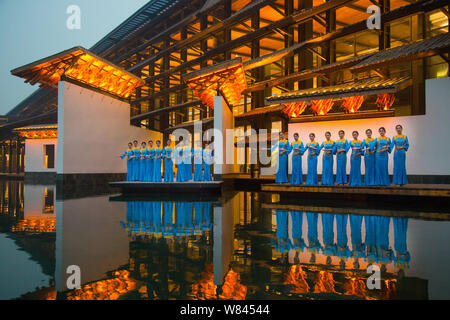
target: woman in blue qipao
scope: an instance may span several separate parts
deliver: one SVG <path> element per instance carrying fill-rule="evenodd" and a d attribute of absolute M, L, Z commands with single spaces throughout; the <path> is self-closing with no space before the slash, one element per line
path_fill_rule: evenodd
<path fill-rule="evenodd" d="M 162 167 L 162 157 L 163 149 L 162 149 L 160 140 L 156 140 L 156 147 L 154 153 L 154 162 L 153 181 L 156 182 L 162 182 L 162 175 L 161 171 Z"/>
<path fill-rule="evenodd" d="M 179 142 L 177 145 L 174 149 L 174 153 L 175 157 L 177 170 L 176 177 L 176 182 L 184 182 L 185 180 L 185 175 L 184 154 L 184 150 L 183 137 L 179 137 Z"/>
<path fill-rule="evenodd" d="M 323 151 L 322 166 L 322 170 L 321 185 L 334 185 L 334 180 L 333 163 L 334 161 L 333 156 L 336 152 L 336 146 L 335 142 L 331 140 L 331 133 L 327 131 L 325 134 L 326 140 L 322 143 L 321 148 Z"/>
<path fill-rule="evenodd" d="M 147 172 L 146 181 L 154 182 L 154 171 L 155 153 L 155 149 L 153 146 L 153 142 L 151 139 L 148 143 L 148 155 L 147 168 Z"/>
<path fill-rule="evenodd" d="M 386 186 L 390 185 L 390 181 L 388 169 L 389 154 L 391 151 L 391 139 L 385 136 L 386 131 L 384 127 L 381 127 L 379 130 L 380 137 L 377 138 L 376 143 L 376 150 L 375 173 L 375 185 L 382 186 Z"/>
<path fill-rule="evenodd" d="M 199 141 L 197 141 L 197 145 L 194 149 L 194 181 L 203 181 L 203 154 L 202 143 Z"/>
<path fill-rule="evenodd" d="M 132 179 L 134 181 L 138 181 L 139 179 L 139 173 L 140 165 L 139 167 L 140 159 L 140 149 L 138 146 L 138 142 L 139 141 L 135 140 L 133 142 L 133 155 L 132 172 L 133 170 Z"/>
<path fill-rule="evenodd" d="M 364 146 L 364 142 L 358 140 L 359 133 L 357 131 L 353 131 L 352 135 L 353 139 L 350 144 L 352 150 L 350 162 L 351 166 L 349 180 L 349 186 L 363 186 L 362 180 L 361 169 L 361 157 L 363 154 Z"/>
<path fill-rule="evenodd" d="M 132 150 L 133 145 L 130 141 L 128 144 L 128 148 L 125 151 L 120 157 L 121 157 L 121 159 L 127 158 L 127 170 L 126 181 L 130 181 L 134 180 L 132 178 L 133 171 L 132 173 L 132 166 L 133 148 Z"/>
<path fill-rule="evenodd" d="M 346 170 L 347 164 L 347 153 L 350 147 L 350 145 L 345 138 L 345 133 L 342 129 L 339 132 L 339 137 L 340 139 L 336 141 L 336 155 L 337 153 L 336 160 L 337 165 L 336 168 L 336 181 L 335 181 L 337 185 L 343 185 L 347 183 L 347 174 Z"/>
<path fill-rule="evenodd" d="M 396 126 L 397 135 L 393 137 L 392 141 L 391 150 L 395 150 L 394 153 L 394 162 L 393 179 L 392 184 L 401 186 L 409 183 L 408 182 L 406 171 L 406 153 L 409 148 L 409 142 L 407 136 L 402 134 L 403 128 L 400 124 Z"/>
<path fill-rule="evenodd" d="M 298 133 L 294 133 L 294 140 L 291 144 L 291 146 L 290 150 L 292 153 L 292 167 L 291 180 L 291 184 L 296 185 L 302 185 L 303 183 L 302 159 L 302 157 L 306 149 L 303 144 L 304 143 L 299 140 L 299 135 Z"/>
<path fill-rule="evenodd" d="M 277 165 L 277 169 L 275 183 L 286 183 L 288 182 L 287 171 L 287 162 L 290 145 L 289 147 L 289 141 L 284 138 L 284 135 L 281 131 L 279 134 L 279 140 L 271 149 L 272 152 L 278 149 Z"/>
<path fill-rule="evenodd" d="M 321 150 L 321 146 L 314 140 L 315 138 L 315 133 L 311 133 L 309 134 L 310 142 L 306 144 L 306 148 L 308 151 L 307 163 L 308 165 L 307 172 L 307 176 L 305 184 L 308 185 L 318 185 L 317 166 L 317 162 L 318 154 L 319 156 Z"/>
<path fill-rule="evenodd" d="M 146 146 L 146 142 L 142 142 L 141 144 L 139 166 L 139 181 L 145 181 L 146 169 L 147 169 L 146 162 L 147 150 Z"/>
<path fill-rule="evenodd" d="M 211 173 L 211 166 L 213 163 L 213 156 L 211 146 L 208 142 L 208 145 L 207 143 L 203 152 L 204 170 L 204 181 L 213 181 L 213 179 Z"/>
<path fill-rule="evenodd" d="M 364 141 L 364 160 L 365 168 L 364 181 L 364 185 L 371 186 L 375 185 L 375 161 L 376 143 L 376 139 L 372 138 L 372 130 L 367 128 L 366 133 L 367 137 Z"/>
<path fill-rule="evenodd" d="M 192 168 L 193 150 L 193 149 L 189 140 L 188 139 L 185 143 L 183 153 L 184 162 L 185 170 L 185 181 L 189 181 L 193 180 Z"/>
<path fill-rule="evenodd" d="M 163 151 L 162 156 L 164 160 L 164 182 L 173 182 L 174 178 L 173 171 L 173 148 L 171 148 L 171 143 L 172 143 L 171 139 L 167 139 L 167 144 Z"/>

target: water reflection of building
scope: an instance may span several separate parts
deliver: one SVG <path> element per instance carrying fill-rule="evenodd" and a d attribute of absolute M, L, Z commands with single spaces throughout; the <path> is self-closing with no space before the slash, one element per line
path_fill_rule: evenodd
<path fill-rule="evenodd" d="M 287 273 L 285 283 L 294 286 L 291 293 L 336 293 L 370 299 L 395 298 L 396 285 L 402 269 L 408 268 L 410 257 L 407 247 L 407 231 L 408 219 L 400 217 L 366 216 L 361 216 L 350 214 L 322 214 L 310 212 L 275 210 L 276 228 L 276 238 L 272 240 L 277 254 L 288 254 L 287 259 L 293 264 Z M 371 264 L 379 264 L 383 273 L 382 290 L 368 291 L 365 283 L 368 276 L 366 269 Z M 391 219 L 393 223 L 393 244 L 389 233 Z M 304 230 L 307 230 L 305 240 L 302 235 Z M 303 215 L 307 217 L 303 226 Z M 317 231 L 321 227 L 321 238 Z M 365 237 L 363 242 L 363 233 Z"/>

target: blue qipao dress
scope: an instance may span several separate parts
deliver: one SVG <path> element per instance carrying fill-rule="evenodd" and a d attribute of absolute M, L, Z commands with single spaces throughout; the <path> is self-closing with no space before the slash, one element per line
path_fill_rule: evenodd
<path fill-rule="evenodd" d="M 194 181 L 203 181 L 203 150 L 204 149 L 196 147 L 198 148 L 194 148 Z"/>
<path fill-rule="evenodd" d="M 302 157 L 306 150 L 306 149 L 303 144 L 304 143 L 299 140 L 295 140 L 291 143 L 290 150 L 292 153 L 292 167 L 291 180 L 291 184 L 296 185 L 303 185 Z"/>
<path fill-rule="evenodd" d="M 308 185 L 318 185 L 317 164 L 318 155 L 320 154 L 321 149 L 320 144 L 314 141 L 306 144 L 306 147 L 308 151 L 307 163 L 308 165 L 307 172 L 307 176 L 305 184 Z"/>
<path fill-rule="evenodd" d="M 336 152 L 336 143 L 331 140 L 329 141 L 324 141 L 321 146 L 323 152 L 322 161 L 322 170 L 321 185 L 327 185 L 329 186 L 334 185 L 334 173 L 333 171 L 334 155 Z"/>
<path fill-rule="evenodd" d="M 162 167 L 162 157 L 163 149 L 161 148 L 155 148 L 154 151 L 154 160 L 153 167 L 154 165 L 153 172 L 153 181 L 156 182 L 162 182 L 162 171 L 161 173 Z"/>
<path fill-rule="evenodd" d="M 399 185 L 403 185 L 408 184 L 406 169 L 406 153 L 409 148 L 409 143 L 408 139 L 406 135 L 397 135 L 392 138 L 391 150 L 394 150 L 394 160 L 393 179 L 392 184 Z"/>
<path fill-rule="evenodd" d="M 284 140 L 279 140 L 277 144 L 276 145 L 272 147 L 272 152 L 278 148 L 277 169 L 275 183 L 287 183 L 288 181 L 287 170 L 287 163 L 290 145 L 288 140 L 282 139 Z"/>
<path fill-rule="evenodd" d="M 350 144 L 352 149 L 350 161 L 351 166 L 349 180 L 349 186 L 361 186 L 363 185 L 361 172 L 361 158 L 364 151 L 364 142 L 362 141 L 356 140 L 352 140 Z"/>
<path fill-rule="evenodd" d="M 337 153 L 336 160 L 336 184 L 346 184 L 347 182 L 347 173 L 346 169 L 347 165 L 347 153 L 350 147 L 350 145 L 346 139 L 341 139 L 336 141 L 336 155 Z M 341 148 L 344 151 L 339 152 Z"/>
<path fill-rule="evenodd" d="M 376 143 L 376 139 L 370 138 L 366 138 L 364 141 L 364 148 L 365 146 L 364 155 L 365 172 L 364 177 L 364 185 L 368 186 L 372 186 L 375 185 L 375 161 Z"/>
<path fill-rule="evenodd" d="M 389 153 L 391 153 L 391 142 L 390 138 L 386 137 L 379 137 L 376 141 L 376 148 L 375 173 L 375 185 L 380 186 L 386 186 L 390 185 L 390 181 L 388 169 Z"/>
<path fill-rule="evenodd" d="M 164 160 L 164 182 L 173 182 L 174 178 L 173 171 L 173 148 L 169 147 L 165 147 L 163 150 L 162 156 Z"/>

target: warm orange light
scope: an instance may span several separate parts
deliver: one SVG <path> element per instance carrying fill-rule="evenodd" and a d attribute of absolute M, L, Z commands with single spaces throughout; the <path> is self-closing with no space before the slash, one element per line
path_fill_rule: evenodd
<path fill-rule="evenodd" d="M 137 286 L 137 282 L 134 280 L 129 278 L 129 271 L 123 270 L 114 272 L 115 278 L 93 282 L 85 285 L 80 288 L 70 292 L 66 295 L 68 300 L 117 300 L 123 295 L 131 291 L 135 290 Z"/>
<path fill-rule="evenodd" d="M 391 93 L 384 93 L 382 94 L 378 94 L 376 102 L 377 106 L 380 111 L 382 110 L 385 111 L 390 110 L 395 100 L 395 94 Z"/>
<path fill-rule="evenodd" d="M 307 107 L 307 102 L 305 101 L 300 101 L 298 102 L 289 103 L 283 104 L 286 106 L 284 110 L 282 111 L 286 114 L 291 118 L 300 116 L 305 110 Z"/>
<path fill-rule="evenodd" d="M 336 293 L 335 288 L 335 281 L 333 277 L 333 274 L 327 271 L 320 271 L 317 275 L 317 277 L 314 288 L 314 293 Z"/>
<path fill-rule="evenodd" d="M 214 265 L 210 264 L 205 267 L 205 271 L 201 273 L 201 279 L 192 285 L 191 286 L 191 292 L 186 295 L 193 300 L 208 300 L 217 299 L 217 291 L 216 293 L 217 287 L 213 281 L 214 275 L 213 266 Z"/>
<path fill-rule="evenodd" d="M 102 90 L 122 98 L 127 98 L 134 93 L 136 88 L 143 85 L 144 81 L 138 77 L 107 61 L 97 56 L 91 52 L 81 47 L 76 47 L 63 52 L 11 71 L 12 74 L 26 79 L 29 83 L 33 85 L 38 82 L 43 86 L 57 88 L 57 84 L 63 75 L 67 78 L 81 82 L 91 87 Z"/>
<path fill-rule="evenodd" d="M 353 96 L 349 97 L 345 97 L 342 103 L 342 107 L 348 112 L 350 113 L 354 113 L 359 110 L 364 100 L 364 96 Z"/>
<path fill-rule="evenodd" d="M 224 68 L 191 78 L 185 80 L 187 85 L 202 102 L 212 108 L 214 108 L 214 96 L 216 96 L 219 91 L 231 106 L 238 104 L 242 98 L 241 93 L 247 88 L 247 84 L 245 74 L 242 63 L 241 62 L 230 66 L 224 67 Z"/>
<path fill-rule="evenodd" d="M 56 218 L 27 218 L 29 219 L 19 220 L 16 225 L 12 227 L 12 232 L 28 232 L 49 233 L 56 232 Z"/>
<path fill-rule="evenodd" d="M 222 287 L 222 294 L 218 296 L 220 299 L 237 300 L 245 300 L 247 291 L 247 287 L 240 283 L 240 274 L 235 272 L 231 268 L 225 277 L 224 283 Z"/>
<path fill-rule="evenodd" d="M 283 284 L 293 285 L 293 289 L 290 291 L 293 293 L 301 294 L 308 293 L 310 288 L 306 280 L 307 276 L 300 265 L 292 265 L 289 270 L 288 274 L 286 275 L 286 279 Z"/>
<path fill-rule="evenodd" d="M 325 99 L 321 100 L 316 100 L 312 101 L 312 105 L 311 108 L 316 115 L 326 115 L 331 108 L 333 107 L 334 103 L 335 102 L 331 99 Z"/>

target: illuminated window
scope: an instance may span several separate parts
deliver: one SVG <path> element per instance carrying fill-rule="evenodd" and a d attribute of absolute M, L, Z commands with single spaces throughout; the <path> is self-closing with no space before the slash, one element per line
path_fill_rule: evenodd
<path fill-rule="evenodd" d="M 55 145 L 53 144 L 49 145 L 44 145 L 44 168 L 47 169 L 51 169 L 55 168 Z"/>
<path fill-rule="evenodd" d="M 54 212 L 54 189 L 52 188 L 45 188 L 43 198 L 43 213 L 53 214 Z"/>

